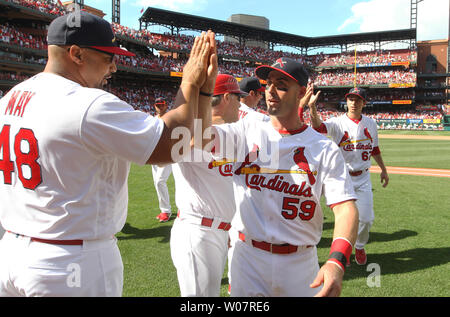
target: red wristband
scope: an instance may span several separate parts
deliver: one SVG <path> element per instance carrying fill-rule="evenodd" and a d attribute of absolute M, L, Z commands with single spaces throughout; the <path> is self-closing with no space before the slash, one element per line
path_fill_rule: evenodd
<path fill-rule="evenodd" d="M 345 238 L 337 238 L 333 240 L 330 251 L 329 257 L 329 261 L 331 261 L 337 264 L 345 271 L 345 269 L 346 263 L 350 263 L 350 256 L 352 252 L 353 247 L 351 243 Z"/>

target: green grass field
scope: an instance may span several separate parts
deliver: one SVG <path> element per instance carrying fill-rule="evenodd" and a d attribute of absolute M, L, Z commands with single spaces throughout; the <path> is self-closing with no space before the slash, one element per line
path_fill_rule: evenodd
<path fill-rule="evenodd" d="M 377 174 L 371 174 L 374 191 L 375 221 L 371 231 L 370 241 L 366 248 L 368 255 L 368 266 L 359 266 L 354 264 L 346 271 L 342 297 L 450 297 L 450 178 L 398 175 L 390 175 L 390 185 L 386 188 L 382 188 Z M 133 165 L 129 179 L 129 209 L 127 222 L 122 231 L 117 235 L 124 263 L 124 297 L 178 297 L 179 293 L 176 272 L 171 260 L 169 243 L 171 227 L 176 210 L 174 199 L 174 183 L 171 175 L 168 184 L 172 202 L 173 212 L 172 220 L 161 225 L 155 218 L 159 211 L 150 166 L 141 166 Z M 386 165 L 450 169 L 450 141 L 410 140 L 380 139 L 380 145 Z M 318 246 L 319 261 L 323 263 L 327 258 L 333 230 L 333 213 L 325 206 L 325 215 L 323 237 Z M 221 296 L 227 297 L 227 279 L 224 271 Z"/>

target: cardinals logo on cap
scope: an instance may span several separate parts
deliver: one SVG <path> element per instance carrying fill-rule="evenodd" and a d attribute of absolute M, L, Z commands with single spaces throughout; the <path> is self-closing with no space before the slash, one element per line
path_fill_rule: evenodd
<path fill-rule="evenodd" d="M 279 65 L 281 67 L 279 68 L 284 68 L 284 62 L 282 58 L 280 58 L 277 60 L 276 61 L 273 66 Z"/>

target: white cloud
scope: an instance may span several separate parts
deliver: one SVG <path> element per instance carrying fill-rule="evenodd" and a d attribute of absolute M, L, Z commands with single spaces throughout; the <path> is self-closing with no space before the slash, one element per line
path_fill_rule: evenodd
<path fill-rule="evenodd" d="M 176 11 L 191 10 L 195 10 L 196 8 L 200 8 L 208 2 L 205 0 L 138 0 L 135 1 L 136 5 L 144 8 L 151 7 L 156 7 Z"/>
<path fill-rule="evenodd" d="M 444 39 L 448 39 L 449 35 L 449 0 L 425 0 L 418 4 L 418 27 L 417 32 L 418 40 L 427 40 Z"/>
<path fill-rule="evenodd" d="M 370 32 L 401 29 L 405 29 L 410 27 L 411 0 L 371 0 L 366 2 L 360 2 L 352 6 L 352 16 L 345 20 L 338 29 L 339 33 L 346 32 Z M 444 39 L 448 38 L 449 0 L 425 0 L 418 4 L 417 19 L 417 39 L 421 40 Z"/>

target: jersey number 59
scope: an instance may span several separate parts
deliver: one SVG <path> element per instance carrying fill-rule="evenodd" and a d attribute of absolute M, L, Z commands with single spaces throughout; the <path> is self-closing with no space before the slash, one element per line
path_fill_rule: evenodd
<path fill-rule="evenodd" d="M 316 202 L 309 200 L 305 200 L 300 203 L 300 199 L 288 197 L 284 197 L 283 200 L 282 212 L 281 213 L 284 218 L 289 219 L 294 219 L 298 216 L 303 220 L 307 221 L 311 219 L 314 215 L 316 206 Z"/>
<path fill-rule="evenodd" d="M 14 138 L 13 150 L 15 154 L 18 176 L 24 187 L 33 190 L 42 182 L 41 168 L 37 161 L 39 157 L 38 144 L 33 131 L 29 129 L 21 128 Z M 0 153 L 2 153 L 0 161 L 0 171 L 3 171 L 4 181 L 5 184 L 12 184 L 12 174 L 14 171 L 14 163 L 10 157 L 10 125 L 4 125 L 0 133 Z M 24 166 L 28 166 L 30 170 L 30 177 L 26 178 L 23 171 Z M 28 151 L 24 153 L 22 150 L 22 142 L 28 142 Z"/>

